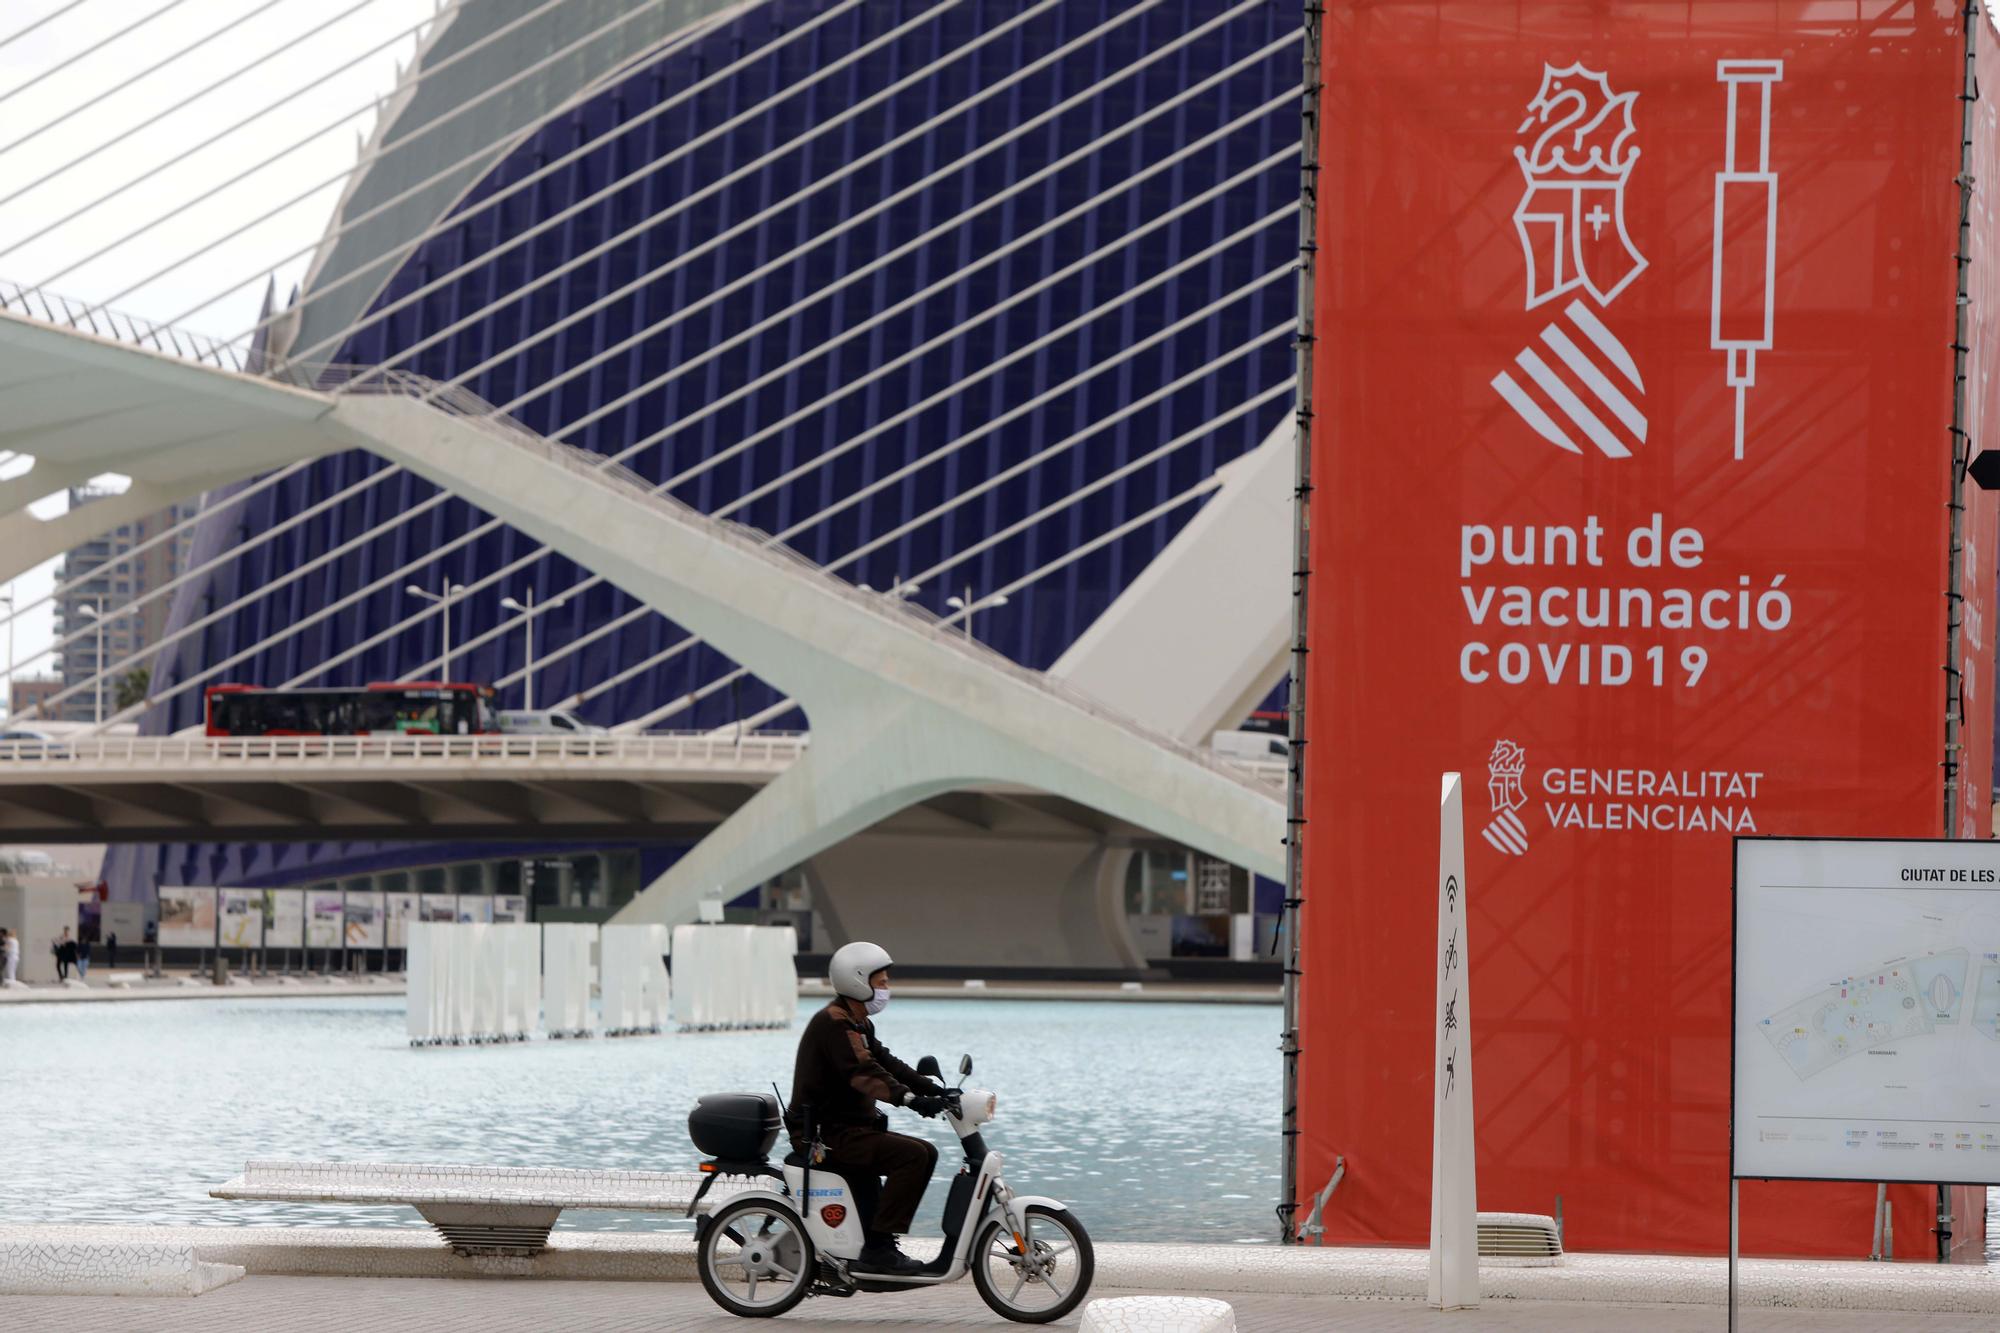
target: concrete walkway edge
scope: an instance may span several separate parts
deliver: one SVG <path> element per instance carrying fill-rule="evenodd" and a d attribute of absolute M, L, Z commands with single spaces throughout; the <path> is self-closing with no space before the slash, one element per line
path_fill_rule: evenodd
<path fill-rule="evenodd" d="M 493 1278 L 681 1282 L 695 1280 L 692 1236 L 686 1232 L 556 1232 L 547 1251 L 533 1258 L 463 1258 L 427 1229 L 254 1227 L 74 1227 L 0 1227 L 0 1240 L 192 1243 L 203 1261 L 242 1265 L 251 1275 L 389 1278 Z M 1417 1302 L 1424 1299 L 1426 1255 L 1414 1250 L 1107 1243 L 1097 1246 L 1098 1287 L 1218 1295 L 1245 1293 Z M 1983 1267 L 1760 1259 L 1742 1263 L 1741 1301 L 1747 1306 L 1829 1310 L 2000 1315 L 2000 1276 Z M 1721 1259 L 1628 1255 L 1571 1255 L 1558 1267 L 1532 1268 L 1481 1265 L 1482 1296 L 1493 1301 L 1722 1305 L 1727 1273 Z"/>

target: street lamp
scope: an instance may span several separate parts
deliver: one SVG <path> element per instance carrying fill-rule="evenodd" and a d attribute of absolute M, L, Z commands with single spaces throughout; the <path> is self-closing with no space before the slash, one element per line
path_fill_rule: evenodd
<path fill-rule="evenodd" d="M 886 589 L 880 590 L 881 595 L 905 601 L 921 592 L 921 585 L 915 581 L 904 582 L 899 573 L 892 577 L 891 583 Z M 857 586 L 864 592 L 878 592 L 869 584 L 863 583 Z"/>
<path fill-rule="evenodd" d="M 967 584 L 962 596 L 951 596 L 946 599 L 947 607 L 964 612 L 964 630 L 968 640 L 973 639 L 973 616 L 978 610 L 999 607 L 1007 604 L 1009 599 L 1005 593 L 996 593 L 977 600 L 973 599 L 971 586 Z"/>
<path fill-rule="evenodd" d="M 415 584 L 406 585 L 405 593 L 424 600 L 441 604 L 443 625 L 440 673 L 442 681 L 446 683 L 450 682 L 451 632 L 450 602 L 466 590 L 464 586 L 451 583 L 447 580 L 442 594 L 432 593 Z"/>
<path fill-rule="evenodd" d="M 94 674 L 96 678 L 95 707 L 95 723 L 101 726 L 104 715 L 105 623 L 107 618 L 96 605 L 86 603 L 79 606 L 79 614 L 96 623 L 96 657 Z"/>
<path fill-rule="evenodd" d="M 524 708 L 533 710 L 533 682 L 534 660 L 533 635 L 533 617 L 536 607 L 534 591 L 531 587 L 525 595 L 525 603 L 510 597 L 503 597 L 500 603 L 502 607 L 521 613 L 525 641 L 523 677 Z M 546 609 L 560 607 L 569 599 L 565 596 L 560 596 L 540 604 Z"/>

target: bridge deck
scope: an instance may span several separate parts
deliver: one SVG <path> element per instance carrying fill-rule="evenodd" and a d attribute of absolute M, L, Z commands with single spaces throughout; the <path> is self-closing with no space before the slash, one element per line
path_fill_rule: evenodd
<path fill-rule="evenodd" d="M 27 843 L 90 843 L 229 838 L 289 841 L 335 838 L 452 837 L 551 839 L 696 839 L 807 754 L 812 738 L 803 733 L 700 733 L 509 736 L 206 737 L 81 736 L 49 742 L 0 742 L 0 838 Z M 984 781 L 960 789 L 995 803 L 979 820 L 979 832 L 1059 831 L 1068 816 L 1061 802 L 1012 784 Z M 893 820 L 900 831 L 970 830 L 942 797 Z M 1248 764 L 1244 771 L 1277 785 L 1285 778 L 1281 764 Z"/>

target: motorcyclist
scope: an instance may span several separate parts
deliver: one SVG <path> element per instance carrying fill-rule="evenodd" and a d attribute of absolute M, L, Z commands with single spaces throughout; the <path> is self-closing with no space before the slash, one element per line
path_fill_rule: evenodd
<path fill-rule="evenodd" d="M 936 1146 L 924 1139 L 890 1132 L 878 1101 L 905 1107 L 929 1119 L 946 1107 L 943 1086 L 899 1061 L 877 1040 L 872 1018 L 889 1004 L 891 955 L 877 944 L 853 941 L 833 954 L 828 975 L 836 998 L 809 1020 L 799 1044 L 786 1126 L 795 1148 L 810 1154 L 814 1135 L 825 1148 L 824 1158 L 812 1164 L 840 1173 L 849 1183 L 866 1230 L 859 1265 L 878 1271 L 906 1272 L 921 1266 L 897 1248 L 896 1235 L 908 1232 L 937 1160 Z"/>

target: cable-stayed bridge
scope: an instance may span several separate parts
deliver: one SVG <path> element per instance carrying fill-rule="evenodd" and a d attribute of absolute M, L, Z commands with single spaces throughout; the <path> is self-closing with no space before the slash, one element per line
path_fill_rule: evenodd
<path fill-rule="evenodd" d="M 91 90 L 83 120 L 115 94 L 129 97 L 130 124 L 2 190 L 21 224 L 0 249 L 41 284 L 0 289 L 0 399 L 12 427 L 0 465 L 0 574 L 14 574 L 109 526 L 201 494 L 191 559 L 170 585 L 167 636 L 143 661 L 98 662 L 59 701 L 152 665 L 148 699 L 105 720 L 184 732 L 212 682 L 297 686 L 442 675 L 445 618 L 463 617 L 452 673 L 576 708 L 626 736 L 811 726 L 813 746 L 781 774 L 737 772 L 742 817 L 719 821 L 631 911 L 665 917 L 809 859 L 833 865 L 870 831 L 959 795 L 1039 793 L 1096 838 L 1091 860 L 1016 865 L 1000 888 L 1072 914 L 1077 876 L 1110 885 L 1137 839 L 1167 839 L 1272 875 L 1283 835 L 1273 790 L 1197 748 L 1260 700 L 1283 672 L 1299 34 L 1282 5 L 1200 2 L 723 6 L 692 0 L 463 0 L 411 28 L 392 96 L 297 119 L 307 135 L 242 165 L 196 170 L 279 109 L 214 120 L 127 160 L 149 125 L 246 70 L 334 77 L 335 50 L 301 28 L 146 118 L 140 84 Z M 301 261 L 299 288 L 228 339 L 190 335 L 188 323 Z M 270 187 L 328 126 L 360 128 L 357 159 L 291 196 Z M 946 839 L 876 875 L 887 894 L 944 880 L 962 863 Z M 105 472 L 131 479 L 124 493 L 43 521 L 26 506 Z M 311 207 L 338 191 L 316 236 L 260 246 L 287 207 Z M 505 809 L 563 820 L 555 804 L 498 801 L 451 828 L 500 828 Z M 88 654 L 91 627 L 65 624 L 54 651 Z M 61 137 L 64 111 L 0 147 Z M 529 626 L 544 650 L 531 666 L 512 647 Z M 531 609 L 514 618 L 498 605 L 525 585 Z M 442 605 L 405 594 L 415 582 L 444 588 Z M 88 244 L 58 244 L 87 215 Z"/>
<path fill-rule="evenodd" d="M 0 840 L 23 843 L 456 838 L 511 836 L 536 839 L 612 840 L 702 836 L 797 762 L 809 749 L 810 735 L 764 731 L 733 736 L 711 732 L 585 735 L 276 737 L 102 736 L 47 742 L 0 742 Z M 1025 830 L 1094 838 L 1102 817 L 1028 787 L 985 781 L 911 806 L 882 822 L 886 832 L 1005 836 Z M 1286 778 L 1284 764 L 1237 761 L 1236 765 L 1277 790 Z M 1142 841 L 1149 831 L 1130 826 L 1123 836 Z"/>

